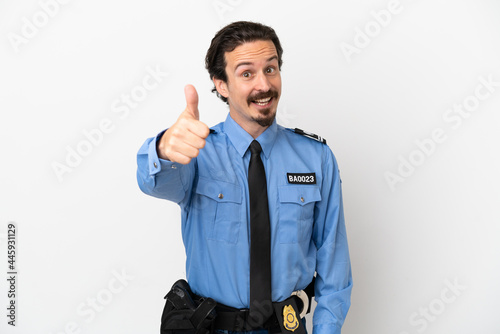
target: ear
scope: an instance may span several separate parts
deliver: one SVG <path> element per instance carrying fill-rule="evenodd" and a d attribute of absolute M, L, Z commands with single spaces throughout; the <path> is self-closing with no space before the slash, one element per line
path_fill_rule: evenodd
<path fill-rule="evenodd" d="M 218 93 L 222 96 L 226 98 L 228 97 L 228 90 L 227 83 L 220 79 L 216 79 L 214 76 L 213 80 L 215 87 Z"/>

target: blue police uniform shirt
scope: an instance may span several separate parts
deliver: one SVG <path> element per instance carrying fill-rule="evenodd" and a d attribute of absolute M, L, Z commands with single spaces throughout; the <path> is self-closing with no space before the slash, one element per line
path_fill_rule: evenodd
<path fill-rule="evenodd" d="M 313 319 L 313 330 L 315 334 L 326 333 L 339 333 L 349 308 L 352 285 L 351 269 L 344 218 L 339 170 L 334 156 L 327 145 L 282 127 L 275 122 L 256 139 L 262 147 L 261 157 L 265 167 L 267 181 L 271 232 L 272 294 L 273 301 L 281 301 L 289 297 L 293 291 L 304 289 L 311 281 L 316 270 L 315 297 L 317 304 Z M 164 132 L 148 139 L 139 150 L 137 158 L 138 165 L 137 178 L 140 189 L 146 194 L 176 202 L 181 206 L 182 236 L 187 256 L 186 269 L 187 279 L 193 291 L 197 294 L 210 297 L 223 304 L 237 308 L 248 308 L 250 289 L 249 248 L 250 244 L 249 195 L 247 176 L 250 157 L 249 146 L 253 138 L 228 115 L 226 121 L 214 126 L 198 156 L 186 165 L 159 159 L 156 150 L 156 142 Z"/>

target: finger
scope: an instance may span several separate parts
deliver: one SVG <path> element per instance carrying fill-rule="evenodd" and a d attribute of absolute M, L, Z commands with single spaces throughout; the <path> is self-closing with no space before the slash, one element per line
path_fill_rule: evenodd
<path fill-rule="evenodd" d="M 175 143 L 175 144 L 171 146 L 171 152 L 169 152 L 168 156 L 172 158 L 183 156 L 184 156 L 190 159 L 193 158 L 197 157 L 199 153 L 199 149 L 198 149 L 187 143 L 180 141 Z"/>
<path fill-rule="evenodd" d="M 169 156 L 169 160 L 175 163 L 179 163 L 184 165 L 189 164 L 192 159 L 193 158 L 188 157 L 177 152 L 174 152 Z"/>
<path fill-rule="evenodd" d="M 202 122 L 198 121 L 194 122 L 189 123 L 188 128 L 189 131 L 199 137 L 204 139 L 208 137 L 210 130 L 208 126 Z"/>
<path fill-rule="evenodd" d="M 180 118 L 178 122 L 181 127 L 186 130 L 196 135 L 201 138 L 207 138 L 210 132 L 210 130 L 208 126 L 202 122 L 185 116 L 184 116 Z M 186 111 L 188 114 L 190 113 Z"/>
<path fill-rule="evenodd" d="M 185 94 L 186 101 L 187 107 L 186 109 L 191 116 L 197 120 L 199 120 L 198 101 L 198 95 L 196 90 L 194 86 L 190 85 L 186 85 L 184 90 Z"/>
<path fill-rule="evenodd" d="M 176 140 L 177 140 L 193 147 L 197 149 L 200 149 L 204 147 L 206 142 L 204 138 L 199 136 L 199 135 L 190 131 L 184 131 L 177 136 Z"/>

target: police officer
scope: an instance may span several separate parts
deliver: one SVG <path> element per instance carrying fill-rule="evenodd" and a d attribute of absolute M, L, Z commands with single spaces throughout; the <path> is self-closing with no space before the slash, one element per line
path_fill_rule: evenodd
<path fill-rule="evenodd" d="M 236 310 L 252 310 L 258 302 L 255 296 L 266 294 L 256 287 L 254 276 L 266 277 L 260 285 L 262 291 L 269 285 L 269 297 L 273 305 L 271 315 L 265 312 L 265 304 L 261 301 L 262 317 L 245 317 L 245 324 L 238 323 L 236 328 L 216 328 L 216 333 L 231 333 L 236 330 L 243 333 L 294 332 L 301 309 L 295 304 L 288 303 L 292 294 L 309 286 L 315 276 L 314 291 L 317 304 L 313 320 L 313 334 L 339 334 L 349 308 L 352 283 L 351 270 L 342 203 L 341 184 L 337 163 L 331 151 L 322 138 L 297 130 L 286 129 L 277 124 L 275 118 L 281 91 L 282 48 L 273 28 L 253 22 L 235 22 L 221 29 L 213 39 L 206 56 L 206 67 L 214 84 L 213 92 L 229 106 L 229 113 L 225 121 L 211 128 L 199 121 L 198 96 L 194 86 L 185 86 L 186 108 L 171 127 L 146 141 L 139 150 L 137 178 L 140 189 L 148 195 L 177 202 L 182 210 L 182 235 L 187 257 L 186 268 L 187 279 L 194 294 L 213 299 L 225 307 Z M 265 195 L 251 195 L 254 182 L 248 180 L 254 159 L 263 166 L 264 189 L 267 184 L 267 200 L 255 210 L 251 196 L 262 199 Z M 264 213 L 267 226 L 260 230 L 253 228 L 254 211 L 267 206 Z M 269 271 L 260 261 L 256 269 L 251 269 L 252 264 L 270 257 Z M 258 255 L 253 254 L 252 245 L 260 239 L 268 240 L 266 246 L 253 246 Z M 280 326 L 271 328 L 269 318 L 278 319 Z M 265 273 L 253 274 L 251 270 L 260 270 Z"/>

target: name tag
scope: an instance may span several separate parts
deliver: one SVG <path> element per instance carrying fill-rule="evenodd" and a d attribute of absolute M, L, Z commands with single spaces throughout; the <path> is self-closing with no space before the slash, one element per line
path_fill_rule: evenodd
<path fill-rule="evenodd" d="M 287 175 L 288 183 L 293 184 L 316 184 L 316 178 L 315 173 L 287 173 Z"/>

